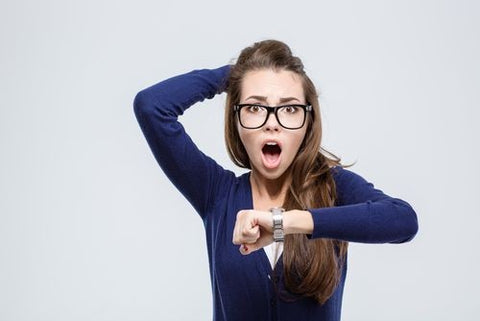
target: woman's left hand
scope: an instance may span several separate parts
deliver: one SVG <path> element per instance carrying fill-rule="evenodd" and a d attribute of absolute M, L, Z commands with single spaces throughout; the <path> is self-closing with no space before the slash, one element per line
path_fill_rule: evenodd
<path fill-rule="evenodd" d="M 273 237 L 272 228 L 273 222 L 271 213 L 267 211 L 249 210 L 240 210 L 237 214 L 233 235 L 233 243 L 240 246 L 240 251 L 243 255 L 247 255 L 268 245 L 273 243 Z"/>

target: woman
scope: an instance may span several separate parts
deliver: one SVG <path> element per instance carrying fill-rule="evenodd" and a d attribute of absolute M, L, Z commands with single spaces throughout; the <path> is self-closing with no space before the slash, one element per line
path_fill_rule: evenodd
<path fill-rule="evenodd" d="M 347 242 L 382 243 L 401 243 L 411 240 L 418 230 L 415 211 L 404 201 L 388 196 L 358 175 L 343 168 L 338 158 L 321 148 L 321 124 L 318 99 L 314 85 L 305 73 L 301 60 L 293 55 L 288 46 L 278 41 L 266 40 L 244 49 L 234 65 L 211 70 L 198 70 L 166 80 L 142 91 L 135 98 L 134 111 L 154 155 L 168 177 L 189 201 L 200 215 L 205 225 L 214 305 L 214 320 L 340 320 L 341 306 L 347 263 Z M 177 120 L 178 116 L 195 103 L 227 90 L 225 116 L 225 135 L 228 152 L 234 164 L 252 170 L 239 177 L 224 169 L 198 149 Z"/>

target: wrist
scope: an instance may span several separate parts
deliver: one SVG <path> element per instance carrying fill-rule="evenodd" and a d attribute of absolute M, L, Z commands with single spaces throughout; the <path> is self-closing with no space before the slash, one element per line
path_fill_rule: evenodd
<path fill-rule="evenodd" d="M 212 70 L 217 73 L 220 80 L 219 86 L 217 90 L 217 94 L 220 94 L 226 91 L 228 87 L 228 79 L 231 67 L 233 67 L 230 65 L 225 65 L 223 66 Z"/>
<path fill-rule="evenodd" d="M 309 211 L 301 210 L 291 210 L 283 213 L 283 227 L 285 235 L 290 234 L 312 234 L 314 225 L 312 216 Z"/>

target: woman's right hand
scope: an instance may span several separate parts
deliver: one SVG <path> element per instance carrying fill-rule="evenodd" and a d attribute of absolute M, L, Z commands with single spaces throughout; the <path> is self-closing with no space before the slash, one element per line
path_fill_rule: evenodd
<path fill-rule="evenodd" d="M 268 245 L 273 243 L 272 222 L 272 214 L 266 211 L 250 210 L 240 210 L 237 214 L 233 235 L 233 243 L 240 246 L 240 251 L 243 255 L 247 255 Z"/>

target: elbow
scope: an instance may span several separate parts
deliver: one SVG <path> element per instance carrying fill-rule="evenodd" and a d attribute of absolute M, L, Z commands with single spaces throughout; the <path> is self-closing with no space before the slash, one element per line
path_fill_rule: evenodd
<path fill-rule="evenodd" d="M 417 215 L 414 209 L 407 203 L 402 201 L 400 205 L 402 209 L 399 213 L 398 227 L 398 238 L 391 243 L 403 243 L 411 241 L 417 234 L 419 229 Z"/>
<path fill-rule="evenodd" d="M 149 108 L 151 105 L 148 98 L 146 97 L 147 95 L 144 89 L 143 91 L 138 92 L 134 99 L 133 104 L 134 113 L 138 120 L 140 121 L 150 108 Z"/>

